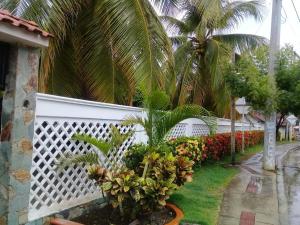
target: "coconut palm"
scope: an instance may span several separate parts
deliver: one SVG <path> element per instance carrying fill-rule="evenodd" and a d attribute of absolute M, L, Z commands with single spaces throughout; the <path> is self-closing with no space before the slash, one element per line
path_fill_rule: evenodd
<path fill-rule="evenodd" d="M 131 104 L 133 96 L 138 85 L 146 83 L 150 89 L 155 88 L 163 89 L 172 78 L 173 62 L 171 43 L 154 9 L 148 0 L 94 0 L 90 1 L 82 0 L 51 0 L 47 1 L 41 0 L 2 0 L 0 7 L 11 10 L 15 14 L 34 21 L 56 37 L 51 40 L 49 48 L 43 51 L 40 82 L 40 91 L 67 96 L 125 104 Z M 156 3 L 165 4 L 163 0 Z"/>
<path fill-rule="evenodd" d="M 174 95 L 173 105 L 181 105 L 188 101 L 199 104 L 215 112 L 222 117 L 226 108 L 229 109 L 229 98 L 222 74 L 222 60 L 230 60 L 233 50 L 243 51 L 251 49 L 266 43 L 265 39 L 256 35 L 242 34 L 233 34 L 227 32 L 237 27 L 246 17 L 252 17 L 257 20 L 261 20 L 262 17 L 260 11 L 262 4 L 258 1 L 254 0 L 250 1 L 206 0 L 191 0 L 187 1 L 183 1 L 182 8 L 185 12 L 182 21 L 170 16 L 163 16 L 162 19 L 166 24 L 169 31 L 174 32 L 171 38 L 176 48 L 175 57 L 175 69 L 177 77 L 177 89 Z"/>

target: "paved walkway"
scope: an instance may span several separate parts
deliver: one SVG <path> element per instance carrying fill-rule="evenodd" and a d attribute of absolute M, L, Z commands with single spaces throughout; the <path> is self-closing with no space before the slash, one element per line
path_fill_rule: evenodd
<path fill-rule="evenodd" d="M 277 181 L 276 173 L 262 170 L 262 155 L 261 153 L 254 156 L 241 164 L 241 171 L 233 180 L 225 191 L 221 208 L 219 221 L 219 225 L 279 225 L 279 212 L 277 190 Z M 276 157 L 279 161 L 286 153 L 290 149 L 300 145 L 296 144 L 279 145 L 277 148 Z"/>
<path fill-rule="evenodd" d="M 284 191 L 287 199 L 287 213 L 286 211 L 287 219 L 287 223 L 290 225 L 299 225 L 300 223 L 300 148 L 299 148 L 292 151 L 290 151 L 286 158 L 283 162 L 283 169 Z"/>

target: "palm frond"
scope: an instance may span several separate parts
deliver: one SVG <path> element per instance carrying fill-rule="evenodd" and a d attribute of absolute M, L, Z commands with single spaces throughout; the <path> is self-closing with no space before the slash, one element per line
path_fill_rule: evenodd
<path fill-rule="evenodd" d="M 258 47 L 258 46 L 265 45 L 269 42 L 268 41 L 266 38 L 260 36 L 249 34 L 218 34 L 220 35 L 215 35 L 214 34 L 213 39 L 226 44 L 232 47 L 232 49 L 236 49 L 241 52 L 243 52 L 247 50 L 252 50 Z"/>
<path fill-rule="evenodd" d="M 111 129 L 111 137 L 110 141 L 109 141 L 112 147 L 117 148 L 121 146 L 124 142 L 126 140 L 133 136 L 133 131 L 128 131 L 127 133 L 123 133 L 123 134 L 114 126 L 112 126 Z"/>
<path fill-rule="evenodd" d="M 165 14 L 171 14 L 176 10 L 180 8 L 180 3 L 181 5 L 182 0 L 150 0 L 159 10 L 161 12 Z"/>
<path fill-rule="evenodd" d="M 131 104 L 135 89 L 140 83 L 153 84 L 153 87 L 163 88 L 169 78 L 173 79 L 173 66 L 172 45 L 155 11 L 148 0 L 112 0 L 96 1 L 74 0 L 53 0 L 49 1 L 39 0 L 19 0 L 14 4 L 10 1 L 4 1 L 6 5 L 12 8 L 16 7 L 21 16 L 27 19 L 36 21 L 44 29 L 55 35 L 54 39 L 50 41 L 50 47 L 42 52 L 42 58 L 39 88 L 40 92 L 48 92 L 68 96 L 126 104 Z M 117 90 L 125 91 L 124 97 L 117 95 Z M 67 61 L 68 55 L 72 60 Z M 126 82 L 125 87 L 120 84 Z M 59 84 L 63 84 L 59 90 Z M 65 51 L 66 45 L 69 49 Z M 110 92 L 112 86 L 114 91 Z M 1 2 L 1 7 L 5 4 Z"/>
<path fill-rule="evenodd" d="M 152 130 L 150 126 L 149 125 L 149 121 L 144 118 L 140 116 L 132 116 L 134 115 L 125 117 L 123 123 L 122 121 L 122 125 L 127 126 L 135 125 L 139 125 L 144 128 L 145 132 L 148 137 L 151 136 Z"/>
<path fill-rule="evenodd" d="M 185 62 L 180 65 L 184 64 L 183 68 L 181 65 L 180 70 L 181 71 L 177 70 L 178 78 L 178 80 L 176 94 L 175 99 L 173 99 L 173 104 L 176 105 L 182 105 L 186 103 L 186 99 L 188 98 L 188 93 L 189 93 L 195 78 L 194 73 L 193 75 L 194 66 L 193 64 L 195 60 L 196 53 L 194 52 L 185 57 L 180 59 L 178 60 L 184 59 Z M 178 56 L 176 53 L 176 60 Z"/>
<path fill-rule="evenodd" d="M 192 31 L 187 25 L 187 24 L 180 20 L 176 18 L 169 16 L 161 16 L 160 18 L 163 23 L 166 24 L 166 28 L 167 30 L 172 32 L 176 32 L 180 34 L 187 34 Z"/>
<path fill-rule="evenodd" d="M 100 140 L 96 138 L 90 136 L 86 134 L 74 134 L 72 138 L 74 140 L 82 141 L 92 145 L 96 147 L 97 149 L 106 155 L 112 147 L 112 143 L 108 142 L 107 142 L 104 140 Z"/>
<path fill-rule="evenodd" d="M 180 46 L 181 45 L 182 45 L 187 42 L 188 38 L 185 36 L 171 36 L 170 39 L 172 43 L 172 45 L 176 48 Z"/>
<path fill-rule="evenodd" d="M 9 11 L 11 12 L 16 8 L 19 2 L 18 0 L 14 1 L 10 0 L 2 0 L 0 3 L 0 9 L 10 10 Z"/>
<path fill-rule="evenodd" d="M 180 122 L 185 119 L 192 118 L 197 118 L 203 120 L 208 126 L 210 130 L 213 130 L 215 122 L 215 118 L 211 117 L 211 113 L 202 107 L 195 105 L 185 105 L 183 106 L 177 107 L 177 108 L 171 111 L 167 111 L 160 115 L 159 119 L 155 120 L 154 121 L 155 132 L 154 138 L 155 136 L 155 143 L 160 143 L 165 138 L 168 133 L 174 126 Z"/>
<path fill-rule="evenodd" d="M 58 163 L 56 164 L 58 169 L 62 169 L 73 165 L 86 165 L 84 164 L 92 165 L 99 164 L 99 156 L 95 153 L 87 153 L 83 154 L 76 154 L 74 155 L 68 154 L 62 157 Z"/>
<path fill-rule="evenodd" d="M 231 28 L 235 28 L 242 22 L 247 18 L 251 17 L 260 22 L 262 19 L 262 14 L 261 10 L 263 6 L 262 1 L 258 0 L 253 0 L 249 1 L 235 1 L 229 2 L 225 5 L 223 9 L 224 13 L 221 19 L 220 20 L 220 27 L 218 28 L 224 28 L 226 29 Z"/>
<path fill-rule="evenodd" d="M 116 126 L 111 126 L 111 136 L 109 140 L 101 140 L 94 137 L 92 137 L 86 134 L 77 134 L 73 135 L 72 139 L 85 142 L 94 146 L 100 151 L 106 155 L 111 149 L 120 147 L 123 143 L 123 142 L 129 138 L 133 135 L 133 132 L 131 131 L 126 132 L 128 133 L 121 134 L 121 133 L 118 128 L 114 127 Z"/>
<path fill-rule="evenodd" d="M 166 73 L 162 73 L 162 65 L 164 65 L 164 71 L 168 71 L 173 67 L 172 50 L 171 44 L 163 27 L 159 19 L 151 5 L 148 1 L 132 0 L 104 0 L 96 9 L 95 13 L 99 21 L 102 28 L 101 32 L 110 35 L 110 41 L 116 50 L 116 54 L 118 57 L 118 64 L 122 70 L 126 73 L 134 74 L 134 79 L 138 82 L 146 83 L 152 87 L 163 87 L 166 77 Z"/>

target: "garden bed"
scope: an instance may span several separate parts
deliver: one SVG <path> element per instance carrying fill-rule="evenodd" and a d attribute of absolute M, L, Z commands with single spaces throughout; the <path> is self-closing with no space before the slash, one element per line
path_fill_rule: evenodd
<path fill-rule="evenodd" d="M 72 221 L 68 221 L 60 219 L 53 219 L 51 222 L 52 225 L 79 225 L 83 224 L 88 225 L 112 225 L 110 224 L 119 225 L 179 225 L 180 220 L 182 219 L 183 215 L 182 211 L 174 205 L 168 203 L 165 207 L 160 210 L 155 211 L 148 215 L 139 216 L 137 219 L 133 220 L 128 217 L 122 217 L 117 209 L 112 208 L 112 206 L 108 205 L 102 208 L 96 208 L 92 210 L 88 213 L 76 218 Z"/>

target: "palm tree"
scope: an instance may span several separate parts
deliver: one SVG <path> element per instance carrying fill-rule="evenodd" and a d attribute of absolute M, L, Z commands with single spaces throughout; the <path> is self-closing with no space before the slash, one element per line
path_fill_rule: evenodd
<path fill-rule="evenodd" d="M 170 98 L 164 91 L 156 90 L 149 95 L 144 95 L 144 108 L 146 111 L 147 117 L 141 116 L 130 116 L 122 123 L 125 125 L 129 125 L 136 124 L 141 125 L 144 129 L 149 139 L 148 141 L 150 149 L 154 147 L 158 146 L 164 142 L 173 127 L 180 122 L 185 119 L 192 118 L 197 118 L 203 120 L 208 126 L 211 132 L 213 132 L 216 124 L 215 118 L 211 116 L 211 113 L 202 107 L 197 105 L 185 105 L 177 107 L 172 110 L 167 110 L 170 104 Z"/>
<path fill-rule="evenodd" d="M 170 103 L 170 99 L 168 95 L 163 91 L 155 90 L 150 93 L 150 95 L 144 95 L 144 108 L 146 111 L 147 116 L 130 116 L 122 123 L 125 125 L 131 125 L 133 124 L 142 126 L 147 135 L 149 139 L 148 141 L 149 147 L 150 152 L 154 151 L 157 147 L 161 148 L 165 140 L 168 136 L 173 127 L 180 122 L 185 119 L 192 118 L 197 118 L 203 120 L 207 124 L 209 128 L 211 133 L 213 132 L 216 124 L 215 118 L 211 116 L 210 112 L 200 106 L 196 105 L 185 105 L 177 107 L 172 110 L 166 110 Z M 148 161 L 147 161 L 144 168 L 142 177 L 145 178 L 150 165 Z"/>
<path fill-rule="evenodd" d="M 11 10 L 15 14 L 36 22 L 56 37 L 51 40 L 49 48 L 43 51 L 40 82 L 40 91 L 56 94 L 101 101 L 125 104 L 131 104 L 137 86 L 141 84 L 148 84 L 149 90 L 157 88 L 163 89 L 173 79 L 173 62 L 172 45 L 154 9 L 148 0 L 94 0 L 90 1 L 82 0 L 51 0 L 47 1 L 41 0 L 2 0 L 0 7 Z M 157 4 L 165 4 L 170 2 L 159 1 L 155 0 Z"/>
<path fill-rule="evenodd" d="M 163 16 L 162 19 L 169 30 L 176 34 L 171 37 L 176 49 L 175 54 L 175 68 L 177 79 L 177 85 L 173 100 L 173 105 L 180 105 L 189 101 L 195 103 L 200 104 L 204 107 L 213 111 L 220 116 L 224 116 L 224 112 L 229 109 L 229 101 L 230 97 L 227 91 L 222 71 L 222 60 L 229 61 L 235 49 L 242 52 L 266 43 L 265 39 L 256 35 L 244 34 L 234 34 L 227 32 L 235 28 L 247 17 L 252 17 L 260 21 L 262 17 L 260 11 L 261 6 L 260 1 L 252 0 L 253 1 L 205 0 L 189 0 L 182 3 L 182 8 L 185 12 L 182 20 L 169 16 Z"/>

